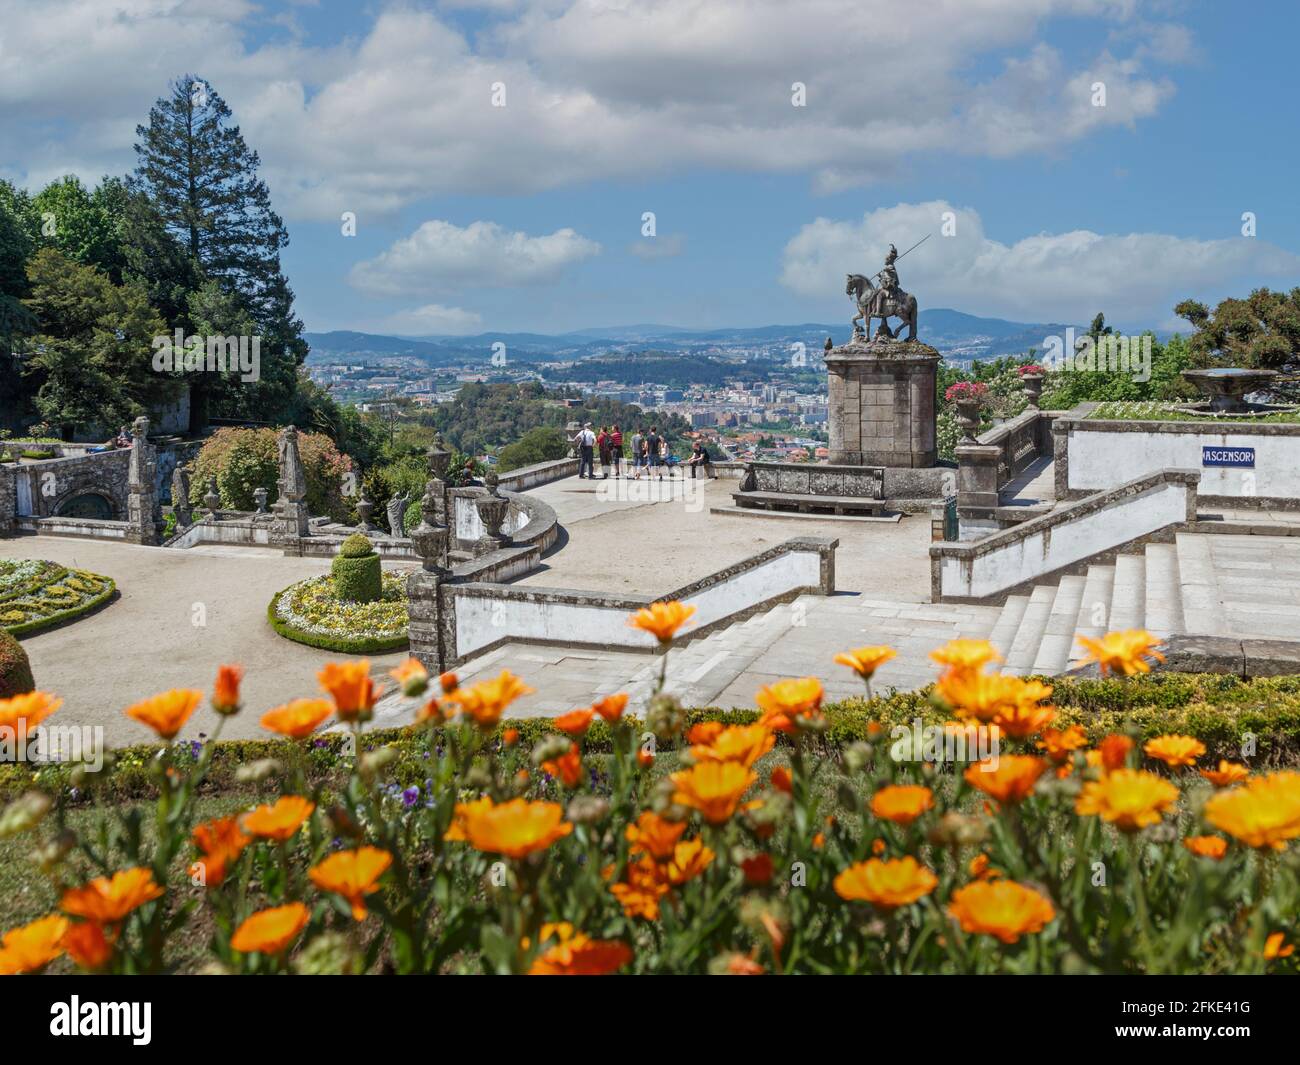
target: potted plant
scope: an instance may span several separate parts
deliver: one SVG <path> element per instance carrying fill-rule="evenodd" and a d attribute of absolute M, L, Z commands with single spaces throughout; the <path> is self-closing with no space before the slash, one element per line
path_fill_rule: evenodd
<path fill-rule="evenodd" d="M 989 390 L 987 384 L 980 382 L 963 382 L 952 384 L 945 392 L 945 399 L 957 408 L 956 422 L 964 431 L 966 441 L 976 442 L 976 432 L 980 424 L 980 412 L 986 404 Z"/>
<path fill-rule="evenodd" d="M 1024 387 L 1029 406 L 1034 409 L 1038 409 L 1046 372 L 1040 364 L 1030 363 L 1019 366 L 1016 371 Z"/>

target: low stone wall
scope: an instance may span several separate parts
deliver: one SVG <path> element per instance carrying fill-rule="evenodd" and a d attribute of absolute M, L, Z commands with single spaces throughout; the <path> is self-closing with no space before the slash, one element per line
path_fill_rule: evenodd
<path fill-rule="evenodd" d="M 205 515 L 167 539 L 162 546 L 186 549 L 205 544 L 218 544 L 240 546 L 272 546 L 272 523 L 269 515 L 254 517 L 251 512 L 221 512 L 221 520 L 215 520 L 209 515 Z"/>
<path fill-rule="evenodd" d="M 547 550 L 556 540 L 559 530 L 558 519 L 553 509 L 543 501 L 518 492 L 501 490 L 500 494 L 510 500 L 511 505 L 502 528 L 520 546 L 537 545 L 541 551 Z M 460 550 L 472 550 L 485 531 L 479 516 L 474 500 L 488 494 L 484 488 L 451 489 L 453 515 L 452 534 Z"/>
<path fill-rule="evenodd" d="M 996 602 L 1044 577 L 1062 573 L 1148 541 L 1170 540 L 1178 529 L 1196 521 L 1198 471 L 1170 469 L 1139 478 L 1117 488 L 1059 507 L 1047 514 L 973 542 L 933 544 L 930 548 L 933 602 Z"/>
<path fill-rule="evenodd" d="M 45 517 L 23 516 L 16 519 L 15 530 L 22 533 L 51 536 L 62 536 L 127 541 L 131 526 L 128 522 L 66 517 Z"/>
<path fill-rule="evenodd" d="M 744 561 L 661 596 L 618 596 L 588 591 L 524 587 L 478 582 L 448 581 L 440 587 L 441 638 L 445 669 L 508 641 L 597 647 L 652 652 L 659 646 L 651 636 L 626 624 L 627 615 L 658 599 L 677 599 L 696 607 L 693 626 L 680 634 L 679 639 L 694 639 L 773 604 L 807 593 L 830 594 L 834 591 L 834 539 L 804 537 L 788 540 Z"/>
<path fill-rule="evenodd" d="M 976 530 L 976 535 L 1010 524 L 1000 519 L 998 513 L 1000 493 L 1011 480 L 1041 457 L 1052 455 L 1054 446 L 1052 427 L 1058 415 L 1032 408 L 982 434 L 973 442 L 960 443 L 956 448 L 958 513 L 963 525 Z"/>
<path fill-rule="evenodd" d="M 1198 469 L 1201 473 L 1200 500 L 1211 505 L 1300 510 L 1300 424 L 1216 424 L 1190 416 L 1187 421 L 1095 420 L 1084 416 L 1093 405 L 1082 405 L 1054 421 L 1056 498 L 1073 499 L 1164 468 Z M 1245 454 L 1247 449 L 1253 452 L 1252 466 L 1206 466 L 1204 449 L 1208 447 Z"/>
<path fill-rule="evenodd" d="M 10 476 L 7 495 L 12 495 L 16 516 L 50 517 L 57 515 L 61 507 L 80 495 L 95 495 L 105 499 L 115 519 L 126 519 L 130 450 L 124 449 L 96 454 L 28 462 L 5 468 Z"/>
<path fill-rule="evenodd" d="M 750 462 L 740 488 L 745 491 L 775 492 L 802 495 L 836 496 L 873 499 L 881 499 L 884 495 L 884 468 L 875 466 L 836 465 L 812 463 L 788 463 Z"/>
<path fill-rule="evenodd" d="M 580 461 L 576 458 L 564 458 L 535 464 L 499 474 L 499 489 L 520 492 L 556 480 L 577 475 Z"/>

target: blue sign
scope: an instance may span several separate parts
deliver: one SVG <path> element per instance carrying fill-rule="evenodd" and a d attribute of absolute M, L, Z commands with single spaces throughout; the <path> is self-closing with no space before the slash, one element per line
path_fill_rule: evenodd
<path fill-rule="evenodd" d="M 1255 448 L 1248 447 L 1203 446 L 1202 453 L 1202 466 L 1210 467 L 1255 468 Z"/>

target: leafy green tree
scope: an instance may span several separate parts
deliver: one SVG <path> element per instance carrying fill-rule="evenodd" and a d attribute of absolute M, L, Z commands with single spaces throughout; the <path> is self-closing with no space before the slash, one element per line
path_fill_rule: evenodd
<path fill-rule="evenodd" d="M 140 288 L 134 285 L 116 286 L 101 271 L 74 262 L 53 248 L 44 248 L 35 253 L 28 266 L 30 294 L 23 302 L 38 324 L 23 370 L 36 381 L 35 404 L 43 419 L 60 427 L 66 439 L 75 429 L 112 428 L 175 396 L 177 379 L 152 370 L 152 341 L 165 327 Z"/>
<path fill-rule="evenodd" d="M 53 181 L 32 198 L 32 208 L 41 221 L 41 242 L 43 246 L 54 248 L 73 261 L 98 268 L 120 283 L 122 260 L 115 225 L 104 204 L 85 188 L 77 177 L 69 175 Z"/>
<path fill-rule="evenodd" d="M 241 299 L 261 337 L 261 381 L 251 384 L 216 381 L 210 375 L 195 380 L 191 400 L 191 431 L 201 431 L 213 411 L 279 421 L 297 388 L 297 371 L 308 353 L 301 322 L 292 311 L 293 295 L 280 267 L 280 253 L 289 239 L 281 218 L 271 209 L 269 189 L 257 175 L 260 159 L 247 145 L 223 98 L 204 80 L 188 73 L 173 84 L 169 95 L 159 99 L 150 111 L 149 124 L 137 127 L 137 167 L 128 187 L 148 194 L 164 225 L 208 277 Z"/>
<path fill-rule="evenodd" d="M 1266 288 L 1255 289 L 1246 299 L 1225 298 L 1211 311 L 1203 304 L 1194 300 L 1181 301 L 1174 309 L 1176 314 L 1188 321 L 1195 329 L 1187 343 L 1193 365 L 1200 368 L 1222 366 L 1277 369 L 1300 362 L 1300 286 L 1287 293 L 1274 292 Z"/>
<path fill-rule="evenodd" d="M 570 444 L 563 430 L 554 426 L 537 426 L 527 432 L 517 441 L 502 448 L 498 454 L 497 470 L 503 472 L 542 462 L 563 458 L 568 455 Z"/>

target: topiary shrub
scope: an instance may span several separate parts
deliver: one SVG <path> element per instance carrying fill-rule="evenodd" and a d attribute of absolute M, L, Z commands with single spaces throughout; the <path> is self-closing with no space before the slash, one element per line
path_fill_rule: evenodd
<path fill-rule="evenodd" d="M 382 593 L 382 576 L 380 559 L 369 539 L 361 534 L 353 534 L 345 539 L 331 565 L 331 571 L 337 596 L 341 600 L 352 602 L 373 602 L 379 599 Z"/>
<path fill-rule="evenodd" d="M 28 657 L 16 638 L 0 629 L 0 698 L 7 698 L 35 690 L 35 685 Z"/>

